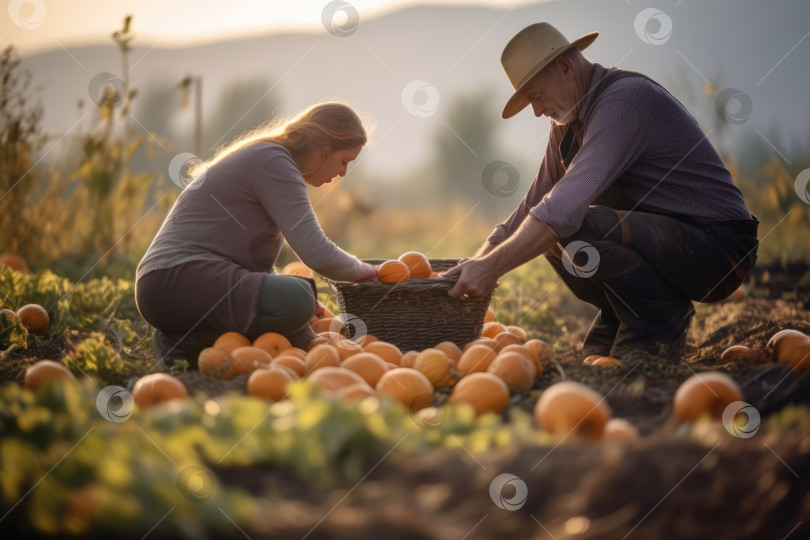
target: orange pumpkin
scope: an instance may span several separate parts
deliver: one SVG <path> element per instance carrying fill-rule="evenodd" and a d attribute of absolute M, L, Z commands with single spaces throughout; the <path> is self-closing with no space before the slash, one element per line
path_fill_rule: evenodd
<path fill-rule="evenodd" d="M 498 344 L 494 339 L 486 337 L 481 337 L 470 342 L 464 347 L 463 352 L 465 352 L 471 347 L 475 345 L 484 345 L 488 347 L 497 352 L 498 348 Z"/>
<path fill-rule="evenodd" d="M 491 373 L 484 372 L 482 373 L 473 373 L 462 378 L 456 385 L 449 398 L 450 403 L 467 403 L 473 406 L 476 415 L 490 413 L 501 414 L 509 404 L 510 395 L 508 387 L 502 379 Z"/>
<path fill-rule="evenodd" d="M 515 335 L 520 338 L 522 343 L 525 343 L 528 339 L 526 331 L 521 328 L 517 326 L 507 326 L 505 327 L 507 331 Z"/>
<path fill-rule="evenodd" d="M 311 269 L 306 266 L 306 265 L 299 261 L 293 261 L 284 266 L 281 272 L 282 275 L 295 275 L 307 277 L 313 277 L 313 273 Z"/>
<path fill-rule="evenodd" d="M 499 352 L 503 347 L 510 345 L 522 345 L 524 341 L 520 337 L 513 333 L 508 331 L 504 331 L 493 338 L 496 344 L 496 348 Z"/>
<path fill-rule="evenodd" d="M 30 271 L 25 260 L 21 256 L 9 252 L 0 254 L 0 266 L 5 265 L 18 272 L 25 274 L 30 274 Z"/>
<path fill-rule="evenodd" d="M 372 397 L 376 396 L 374 389 L 365 384 L 355 384 L 347 386 L 338 389 L 334 394 L 344 401 L 359 401 L 368 397 Z"/>
<path fill-rule="evenodd" d="M 365 351 L 376 355 L 383 359 L 383 361 L 399 365 L 403 355 L 400 349 L 396 346 L 390 343 L 382 341 L 375 341 L 365 345 L 364 348 Z"/>
<path fill-rule="evenodd" d="M 145 408 L 161 403 L 175 399 L 188 399 L 188 393 L 183 383 L 174 377 L 165 373 L 153 373 L 140 378 L 135 384 L 132 391 L 132 395 L 134 400 L 140 407 Z"/>
<path fill-rule="evenodd" d="M 341 319 L 334 317 L 332 318 L 324 318 L 316 321 L 310 325 L 313 331 L 318 334 L 328 332 L 332 332 L 340 334 L 345 329 Z"/>
<path fill-rule="evenodd" d="M 412 412 L 419 410 L 430 405 L 433 395 L 433 386 L 424 374 L 414 369 L 408 368 L 398 368 L 386 372 L 377 383 L 376 390 L 379 396 L 392 399 L 404 405 Z"/>
<path fill-rule="evenodd" d="M 799 331 L 795 330 L 783 330 L 774 335 L 769 341 L 766 348 L 773 353 L 775 359 L 779 362 L 787 365 L 796 372 L 801 373 L 810 370 L 810 337 Z"/>
<path fill-rule="evenodd" d="M 410 272 L 406 264 L 397 260 L 389 260 L 378 266 L 378 280 L 383 283 L 393 284 L 408 281 L 410 278 Z"/>
<path fill-rule="evenodd" d="M 436 389 L 448 386 L 453 382 L 455 377 L 451 371 L 451 364 L 444 352 L 438 349 L 430 348 L 419 353 L 414 360 L 414 369 L 424 374 Z"/>
<path fill-rule="evenodd" d="M 35 392 L 48 383 L 52 381 L 57 381 L 61 382 L 68 381 L 75 381 L 76 379 L 70 370 L 63 364 L 50 360 L 41 360 L 26 368 L 24 383 L 24 387 Z"/>
<path fill-rule="evenodd" d="M 202 350 L 198 357 L 198 369 L 201 374 L 206 377 L 221 379 L 230 379 L 230 364 L 229 353 L 224 349 L 210 347 Z"/>
<path fill-rule="evenodd" d="M 490 365 L 496 359 L 496 352 L 485 345 L 475 345 L 466 350 L 462 355 L 457 365 L 457 370 L 462 376 L 466 376 L 472 373 L 479 372 L 486 372 Z"/>
<path fill-rule="evenodd" d="M 737 360 L 745 362 L 755 362 L 759 359 L 759 355 L 757 351 L 749 348 L 749 347 L 741 345 L 735 345 L 728 348 L 721 354 L 720 359 L 724 361 L 733 361 Z"/>
<path fill-rule="evenodd" d="M 337 351 L 341 360 L 342 361 L 354 355 L 364 352 L 363 347 L 357 343 L 347 338 L 344 338 L 337 340 L 332 344 Z"/>
<path fill-rule="evenodd" d="M 214 348 L 222 349 L 229 353 L 238 347 L 249 346 L 252 344 L 246 336 L 238 332 L 232 331 L 223 334 L 217 338 L 213 345 Z"/>
<path fill-rule="evenodd" d="M 412 368 L 414 367 L 414 363 L 420 352 L 413 350 L 405 353 L 402 356 L 399 363 L 399 367 Z"/>
<path fill-rule="evenodd" d="M 310 350 L 305 361 L 305 373 L 308 374 L 319 368 L 330 366 L 335 367 L 340 366 L 340 356 L 336 348 L 332 345 L 322 344 L 324 345 L 319 345 Z"/>
<path fill-rule="evenodd" d="M 366 381 L 358 374 L 346 368 L 335 366 L 327 366 L 316 369 L 308 375 L 308 380 L 327 393 L 332 393 L 339 389 L 356 384 L 360 384 L 367 385 Z"/>
<path fill-rule="evenodd" d="M 271 360 L 271 366 L 282 366 L 291 370 L 299 377 L 303 377 L 306 371 L 305 362 L 306 357 L 303 359 L 291 355 L 283 354 Z"/>
<path fill-rule="evenodd" d="M 318 334 L 319 337 L 327 338 L 333 345 L 337 342 L 347 338 L 340 333 L 329 331 L 325 331 Z"/>
<path fill-rule="evenodd" d="M 252 372 L 256 368 L 264 366 L 269 366 L 273 359 L 271 355 L 264 350 L 257 347 L 249 346 L 236 348 L 230 354 L 230 370 L 233 377 Z"/>
<path fill-rule="evenodd" d="M 435 346 L 434 348 L 440 350 L 445 353 L 452 366 L 455 366 L 460 358 L 462 353 L 461 349 L 453 342 L 449 341 L 445 341 Z"/>
<path fill-rule="evenodd" d="M 37 304 L 28 304 L 21 307 L 17 310 L 17 315 L 20 319 L 23 325 L 30 332 L 37 334 L 41 334 L 46 332 L 50 325 L 50 319 L 47 311 L 41 306 Z"/>
<path fill-rule="evenodd" d="M 639 438 L 639 434 L 635 426 L 625 419 L 617 418 L 611 418 L 606 424 L 603 431 L 602 440 L 606 442 L 616 442 L 629 443 L 636 442 Z"/>
<path fill-rule="evenodd" d="M 495 322 L 496 318 L 495 319 L 495 314 L 491 307 L 488 307 L 485 315 L 484 322 L 485 324 L 491 322 Z"/>
<path fill-rule="evenodd" d="M 247 383 L 247 390 L 250 395 L 274 402 L 280 401 L 287 396 L 287 384 L 294 380 L 290 375 L 288 370 L 285 368 L 270 367 L 256 370 L 251 373 Z"/>
<path fill-rule="evenodd" d="M 528 341 L 524 344 L 525 347 L 536 355 L 540 361 L 551 358 L 553 352 L 550 346 L 544 341 L 537 339 L 533 339 Z"/>
<path fill-rule="evenodd" d="M 498 354 L 498 356 L 509 353 L 518 353 L 524 356 L 531 363 L 531 370 L 534 378 L 540 378 L 542 374 L 543 370 L 542 364 L 538 360 L 536 356 L 523 345 L 510 345 L 503 348 Z"/>
<path fill-rule="evenodd" d="M 487 372 L 491 373 L 501 378 L 512 392 L 521 393 L 530 389 L 534 381 L 534 366 L 532 362 L 522 354 L 515 352 L 509 352 L 504 354 L 499 354 L 492 362 L 487 369 Z"/>
<path fill-rule="evenodd" d="M 617 367 L 621 365 L 621 362 L 617 359 L 613 357 L 605 356 L 601 356 L 591 362 L 591 365 L 601 367 Z"/>
<path fill-rule="evenodd" d="M 714 371 L 695 374 L 681 384 L 674 396 L 674 412 L 677 418 L 683 421 L 692 422 L 698 419 L 702 414 L 708 414 L 713 420 L 720 420 L 726 407 L 734 402 L 743 400 L 742 392 L 734 380 L 724 373 Z"/>
<path fill-rule="evenodd" d="M 493 339 L 499 334 L 506 331 L 505 326 L 500 323 L 492 321 L 484 324 L 482 330 L 481 337 L 487 337 Z"/>
<path fill-rule="evenodd" d="M 285 349 L 273 358 L 284 356 L 294 356 L 304 361 L 308 353 L 302 349 L 294 347 L 290 347 Z"/>
<path fill-rule="evenodd" d="M 281 352 L 292 347 L 288 339 L 284 336 L 278 333 L 272 332 L 268 332 L 261 335 L 254 340 L 253 346 L 265 350 L 272 357 L 276 356 Z"/>
<path fill-rule="evenodd" d="M 353 341 L 354 341 L 364 348 L 372 343 L 379 341 L 374 335 L 370 334 L 365 334 L 365 335 L 353 337 Z"/>
<path fill-rule="evenodd" d="M 325 344 L 330 346 L 334 344 L 330 339 L 320 336 L 318 336 L 310 342 L 307 346 L 307 352 L 311 351 L 314 348 L 319 345 Z"/>
<path fill-rule="evenodd" d="M 563 437 L 574 436 L 589 440 L 597 440 L 601 438 L 606 424 L 611 415 L 610 409 L 601 395 L 585 385 L 571 381 L 564 381 L 553 385 L 543 392 L 534 409 L 534 417 L 538 426 L 553 435 Z"/>
<path fill-rule="evenodd" d="M 426 256 L 418 252 L 413 251 L 403 254 L 397 259 L 402 262 L 408 267 L 410 278 L 426 278 L 431 276 L 432 270 L 431 266 Z"/>
<path fill-rule="evenodd" d="M 384 373 L 388 371 L 386 364 L 380 357 L 372 353 L 363 352 L 351 356 L 342 362 L 340 366 L 355 372 L 361 376 L 371 387 L 375 387 L 377 383 Z"/>

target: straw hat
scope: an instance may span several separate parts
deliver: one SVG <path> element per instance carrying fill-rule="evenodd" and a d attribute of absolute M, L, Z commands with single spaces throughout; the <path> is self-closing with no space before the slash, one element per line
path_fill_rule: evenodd
<path fill-rule="evenodd" d="M 556 28 L 545 22 L 540 22 L 526 27 L 513 37 L 506 46 L 501 56 L 501 63 L 515 91 L 505 106 L 502 115 L 504 119 L 512 117 L 528 105 L 529 101 L 521 92 L 532 78 L 561 54 L 574 47 L 584 51 L 598 36 L 598 32 L 592 32 L 582 36 L 573 42 L 569 42 Z"/>

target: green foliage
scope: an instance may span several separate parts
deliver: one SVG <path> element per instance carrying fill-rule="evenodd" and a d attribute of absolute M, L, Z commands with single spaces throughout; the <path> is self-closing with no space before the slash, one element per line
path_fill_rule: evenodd
<path fill-rule="evenodd" d="M 347 403 L 323 396 L 305 381 L 291 387 L 291 400 L 273 404 L 244 395 L 233 394 L 211 400 L 202 395 L 183 402 L 172 402 L 143 411 L 136 406 L 129 418 L 120 422 L 107 421 L 98 411 L 96 401 L 101 385 L 87 378 L 79 382 L 50 386 L 34 394 L 13 383 L 0 387 L 0 495 L 3 504 L 10 507 L 23 497 L 25 502 L 10 512 L 4 524 L 41 534 L 113 533 L 128 530 L 148 530 L 158 522 L 155 533 L 199 537 L 202 528 L 220 529 L 234 526 L 230 519 L 244 527 L 256 516 L 254 503 L 246 494 L 220 484 L 208 464 L 226 468 L 262 464 L 282 468 L 316 485 L 330 485 L 336 481 L 357 482 L 383 455 L 408 456 L 425 448 L 466 448 L 474 452 L 517 444 L 547 443 L 549 437 L 533 428 L 529 414 L 516 410 L 510 426 L 504 426 L 494 414 L 475 419 L 471 406 L 449 406 L 442 410 L 443 421 L 433 429 L 425 429 L 401 405 L 371 398 L 358 403 Z M 38 481 L 42 484 L 28 495 L 29 488 Z"/>

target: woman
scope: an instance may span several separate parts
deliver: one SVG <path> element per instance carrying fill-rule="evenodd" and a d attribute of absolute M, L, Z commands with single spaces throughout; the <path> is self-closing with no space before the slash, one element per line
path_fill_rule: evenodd
<path fill-rule="evenodd" d="M 152 336 L 156 356 L 167 359 L 183 358 L 196 367 L 198 353 L 226 331 L 239 331 L 251 339 L 268 331 L 285 335 L 295 347 L 304 347 L 316 337 L 307 323 L 316 311 L 322 309 L 309 282 L 299 277 L 275 275 L 273 268 L 285 239 L 304 264 L 318 273 L 335 280 L 364 281 L 376 278 L 376 269 L 345 252 L 329 240 L 319 226 L 308 197 L 306 185 L 318 187 L 346 174 L 348 163 L 355 159 L 368 140 L 361 121 L 352 109 L 340 103 L 324 103 L 309 107 L 291 120 L 247 133 L 191 173 L 194 179 L 179 196 L 136 270 L 136 304 L 143 318 L 157 329 Z"/>

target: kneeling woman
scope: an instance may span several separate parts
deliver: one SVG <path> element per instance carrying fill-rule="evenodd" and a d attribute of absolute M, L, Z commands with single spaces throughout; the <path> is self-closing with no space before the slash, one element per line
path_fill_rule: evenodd
<path fill-rule="evenodd" d="M 185 359 L 195 366 L 199 352 L 226 331 L 239 331 L 251 339 L 268 331 L 284 334 L 294 346 L 305 347 L 315 336 L 307 323 L 319 307 L 312 285 L 302 278 L 273 274 L 273 268 L 285 239 L 304 264 L 318 273 L 334 280 L 361 281 L 375 279 L 376 269 L 345 252 L 327 238 L 317 222 L 305 185 L 319 187 L 346 173 L 349 162 L 355 159 L 368 140 L 363 125 L 354 111 L 341 103 L 324 103 L 310 107 L 290 121 L 248 133 L 192 172 L 193 180 L 180 195 L 136 269 L 136 304 L 143 318 L 156 329 L 152 336 L 155 353 L 163 359 Z"/>

